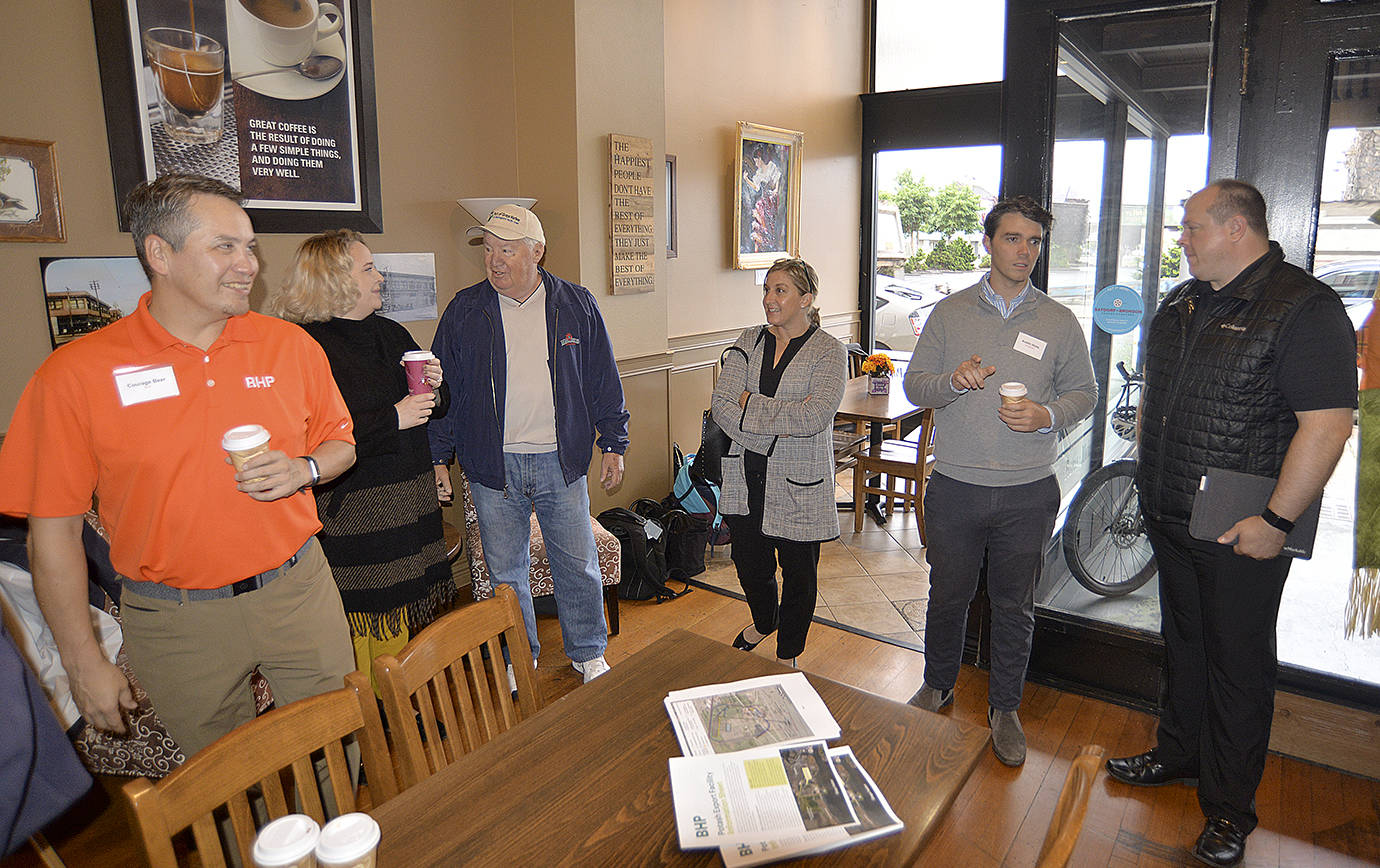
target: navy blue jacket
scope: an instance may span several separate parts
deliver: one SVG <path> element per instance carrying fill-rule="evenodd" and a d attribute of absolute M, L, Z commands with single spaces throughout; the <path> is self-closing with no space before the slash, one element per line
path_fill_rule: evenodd
<path fill-rule="evenodd" d="M 486 279 L 457 293 L 441 317 L 432 346 L 451 388 L 451 408 L 444 419 L 433 421 L 428 425 L 433 462 L 444 463 L 454 456 L 471 481 L 493 489 L 505 489 L 503 442 L 506 383 L 506 348 L 497 292 Z M 628 414 L 609 336 L 594 298 L 588 290 L 539 269 L 546 291 L 546 314 L 556 416 L 557 452 L 567 486 L 587 473 L 597 427 L 600 451 L 624 453 L 628 445 Z"/>

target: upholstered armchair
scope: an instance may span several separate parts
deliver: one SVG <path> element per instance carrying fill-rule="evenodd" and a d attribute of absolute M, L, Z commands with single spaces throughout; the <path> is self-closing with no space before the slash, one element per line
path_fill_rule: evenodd
<path fill-rule="evenodd" d="M 493 584 L 483 553 L 476 511 L 468 481 L 462 469 L 455 465 L 452 469 L 453 488 L 460 498 L 464 517 L 464 548 L 470 571 L 473 597 L 476 601 L 493 597 Z M 590 521 L 594 531 L 610 635 L 617 635 L 619 631 L 619 599 L 617 590 L 621 575 L 621 547 L 617 538 L 606 530 L 591 517 Z M 534 598 L 555 594 L 550 563 L 535 514 L 529 517 L 531 533 L 531 562 L 530 581 L 531 593 Z"/>

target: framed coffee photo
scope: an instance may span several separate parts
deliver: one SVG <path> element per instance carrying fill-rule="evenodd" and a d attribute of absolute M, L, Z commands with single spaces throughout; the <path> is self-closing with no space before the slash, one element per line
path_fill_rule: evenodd
<path fill-rule="evenodd" d="M 54 142 L 0 137 L 0 241 L 62 242 L 66 240 L 62 216 Z"/>
<path fill-rule="evenodd" d="M 780 258 L 799 255 L 799 244 L 803 133 L 740 121 L 735 152 L 735 205 L 733 215 L 733 268 L 738 269 L 754 269 L 767 267 Z"/>
<path fill-rule="evenodd" d="M 343 227 L 365 232 L 382 232 L 370 0 L 91 0 L 117 204 L 139 183 L 173 172 L 204 174 L 242 191 L 257 232 L 314 232 Z M 122 214 L 119 228 L 129 230 Z"/>

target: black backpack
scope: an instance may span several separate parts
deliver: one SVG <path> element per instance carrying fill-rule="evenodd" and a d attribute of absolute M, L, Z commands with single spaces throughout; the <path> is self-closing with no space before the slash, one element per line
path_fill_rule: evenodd
<path fill-rule="evenodd" d="M 618 592 L 620 598 L 628 600 L 646 600 L 654 598 L 659 602 L 681 596 L 690 590 L 689 584 L 677 593 L 666 586 L 669 575 L 666 560 L 667 531 L 660 522 L 624 508 L 616 507 L 603 511 L 596 517 L 598 522 L 619 540 L 621 548 L 621 575 Z"/>

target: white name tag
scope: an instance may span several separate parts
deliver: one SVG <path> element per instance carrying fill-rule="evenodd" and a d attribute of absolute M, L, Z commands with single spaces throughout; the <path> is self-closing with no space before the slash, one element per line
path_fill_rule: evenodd
<path fill-rule="evenodd" d="M 1038 339 L 1023 332 L 1019 332 L 1013 347 L 1017 351 L 1027 355 L 1037 360 L 1041 360 L 1048 343 Z"/>
<path fill-rule="evenodd" d="M 117 369 L 113 372 L 122 406 L 129 406 L 150 401 L 176 396 L 180 394 L 173 368 L 169 365 L 156 367 L 144 366 Z"/>

